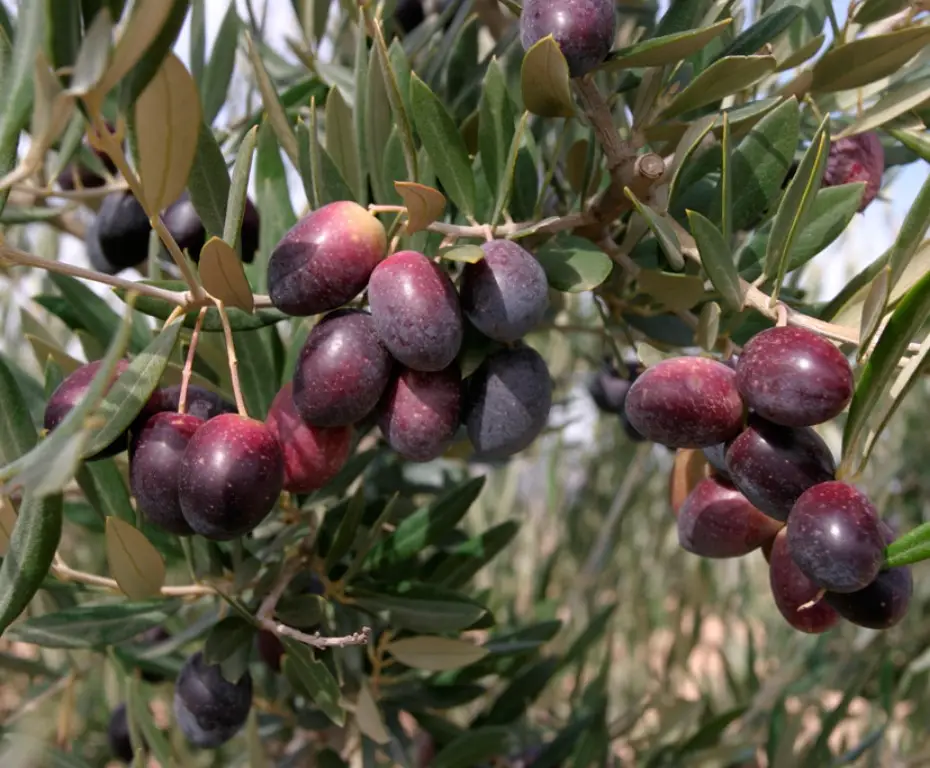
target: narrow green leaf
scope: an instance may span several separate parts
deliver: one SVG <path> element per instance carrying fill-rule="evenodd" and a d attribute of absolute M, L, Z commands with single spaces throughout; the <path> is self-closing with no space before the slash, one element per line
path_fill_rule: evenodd
<path fill-rule="evenodd" d="M 907 8 L 909 4 L 909 0 L 865 0 L 858 7 L 852 19 L 857 23 L 865 25 L 879 21 L 903 10 Z"/>
<path fill-rule="evenodd" d="M 477 498 L 484 486 L 484 477 L 477 477 L 462 483 L 436 499 L 430 504 L 420 508 L 398 525 L 391 535 L 377 545 L 368 555 L 365 561 L 366 570 L 374 570 L 397 563 L 415 556 L 427 546 L 434 543 L 457 525 Z"/>
<path fill-rule="evenodd" d="M 364 486 L 360 485 L 356 492 L 349 501 L 347 509 L 336 531 L 333 543 L 326 554 L 325 565 L 327 573 L 349 552 L 361 524 L 365 508 Z"/>
<path fill-rule="evenodd" d="M 684 165 L 714 126 L 717 120 L 718 115 L 707 115 L 691 123 L 677 144 L 672 161 L 667 169 L 667 175 L 670 180 L 668 198 L 670 206 L 675 201 L 682 170 Z"/>
<path fill-rule="evenodd" d="M 182 602 L 177 599 L 159 599 L 143 601 L 102 602 L 98 604 L 85 604 L 22 621 L 9 631 L 11 638 L 49 648 L 79 649 L 84 648 L 101 648 L 123 642 L 153 627 L 161 626 L 180 609 Z"/>
<path fill-rule="evenodd" d="M 873 351 L 862 369 L 850 407 L 843 435 L 843 457 L 840 474 L 844 476 L 854 476 L 866 460 L 864 449 L 868 425 L 876 414 L 876 408 L 890 386 L 895 375 L 898 363 L 912 338 L 930 317 L 930 273 L 923 276 L 903 297 L 883 330 Z"/>
<path fill-rule="evenodd" d="M 246 32 L 246 43 L 249 57 L 261 96 L 264 109 L 268 117 L 267 122 L 273 130 L 279 144 L 295 167 L 298 162 L 298 151 L 296 138 L 289 118 L 269 74 L 266 69 L 259 51 L 250 34 Z"/>
<path fill-rule="evenodd" d="M 432 162 L 445 193 L 465 215 L 475 215 L 475 183 L 467 150 L 461 135 L 442 103 L 422 80 L 414 73 L 411 77 L 411 102 L 414 122 L 422 142 Z"/>
<path fill-rule="evenodd" d="M 77 481 L 88 503 L 96 509 L 103 518 L 113 516 L 131 523 L 136 519 L 128 489 L 121 473 L 113 459 L 103 459 L 82 464 L 76 474 Z"/>
<path fill-rule="evenodd" d="M 722 233 L 715 227 L 711 221 L 696 211 L 687 211 L 690 228 L 698 247 L 703 267 L 709 278 L 721 296 L 728 309 L 737 312 L 742 310 L 743 298 L 739 275 L 730 249 Z"/>
<path fill-rule="evenodd" d="M 34 448 L 37 442 L 37 432 L 30 415 L 29 408 L 12 370 L 4 359 L 0 357 L 0 462 L 9 463 L 17 459 Z"/>
<path fill-rule="evenodd" d="M 266 332 L 276 332 L 274 327 L 253 332 L 234 332 L 234 343 L 239 363 L 239 372 L 243 396 L 250 415 L 259 419 L 264 418 L 277 392 L 278 385 L 270 352 L 270 345 L 267 338 L 262 335 Z"/>
<path fill-rule="evenodd" d="M 204 225 L 208 239 L 212 236 L 222 236 L 226 214 L 226 209 L 230 192 L 230 179 L 225 159 L 208 123 L 204 122 L 199 132 L 197 149 L 188 179 L 187 186 L 191 202 Z"/>
<path fill-rule="evenodd" d="M 43 3 L 32 1 L 20 3 L 13 49 L 8 70 L 3 73 L 3 110 L 0 116 L 0 176 L 5 175 L 15 167 L 20 133 L 29 123 L 32 111 L 34 70 L 36 57 L 43 43 L 45 22 L 45 7 Z M 0 212 L 4 207 L 8 199 L 10 188 L 0 190 Z"/>
<path fill-rule="evenodd" d="M 768 56 L 729 56 L 718 60 L 703 71 L 682 90 L 662 112 L 662 118 L 673 117 L 720 100 L 727 96 L 747 88 L 773 72 L 776 64 L 774 57 Z"/>
<path fill-rule="evenodd" d="M 501 726 L 479 728 L 471 728 L 465 733 L 452 741 L 436 754 L 431 764 L 433 768 L 471 768 L 508 752 L 514 735 L 509 728 Z"/>
<path fill-rule="evenodd" d="M 486 178 L 490 189 L 495 190 L 499 189 L 504 170 L 506 157 L 512 142 L 515 129 L 516 113 L 500 65 L 495 58 L 490 63 L 482 85 L 479 112 L 478 142 L 482 171 Z"/>
<path fill-rule="evenodd" d="M 0 636 L 4 633 L 10 625 L 23 611 L 42 584 L 52 564 L 61 535 L 62 517 L 62 497 L 60 493 L 41 497 L 27 491 L 20 504 L 16 521 L 7 551 L 0 566 Z"/>
<path fill-rule="evenodd" d="M 201 82 L 201 98 L 205 125 L 211 125 L 225 102 L 234 69 L 236 52 L 240 28 L 240 23 L 235 3 L 230 3 L 219 29 L 209 61 L 204 70 Z"/>
<path fill-rule="evenodd" d="M 332 88 L 327 97 L 325 108 L 325 135 L 326 149 L 345 181 L 351 187 L 353 195 L 351 199 L 356 200 L 362 199 L 363 196 L 359 188 L 361 173 L 359 169 L 359 160 L 353 113 L 338 88 Z"/>
<path fill-rule="evenodd" d="M 731 231 L 738 231 L 752 226 L 777 198 L 792 162 L 798 142 L 800 127 L 800 113 L 797 100 L 792 96 L 762 118 L 740 142 L 733 152 L 730 168 L 732 207 Z M 711 209 L 709 218 L 713 221 L 721 221 L 721 204 L 715 204 Z"/>
<path fill-rule="evenodd" d="M 711 301 L 704 304 L 701 310 L 698 320 L 698 325 L 695 331 L 695 340 L 704 350 L 710 352 L 714 350 L 719 335 L 721 311 L 720 305 L 716 301 Z"/>
<path fill-rule="evenodd" d="M 766 12 L 757 22 L 739 34 L 731 41 L 717 58 L 738 55 L 751 55 L 761 50 L 768 43 L 772 41 L 788 28 L 802 12 L 802 7 L 798 5 L 790 5 Z"/>
<path fill-rule="evenodd" d="M 172 751 L 165 733 L 156 725 L 149 707 L 149 697 L 143 689 L 142 680 L 133 677 L 129 682 L 129 694 L 127 702 L 128 714 L 139 728 L 141 739 L 161 765 L 170 765 L 172 761 Z"/>
<path fill-rule="evenodd" d="M 799 165 L 797 172 L 789 184 L 776 213 L 767 247 L 764 273 L 775 280 L 772 298 L 776 298 L 788 266 L 788 261 L 795 239 L 803 227 L 806 217 L 820 187 L 829 149 L 829 115 L 821 124 Z"/>
<path fill-rule="evenodd" d="M 342 726 L 345 721 L 345 714 L 339 704 L 340 694 L 338 684 L 324 664 L 314 659 L 310 648 L 294 640 L 284 637 L 282 641 L 287 651 L 282 664 L 283 673 L 297 689 L 316 703 L 324 714 L 338 726 Z"/>
<path fill-rule="evenodd" d="M 404 583 L 398 586 L 393 594 L 369 593 L 354 598 L 359 607 L 372 612 L 388 611 L 391 625 L 418 633 L 435 634 L 460 631 L 471 626 L 488 611 L 481 605 L 469 600 L 459 593 L 432 585 Z"/>
<path fill-rule="evenodd" d="M 354 81 L 355 86 L 353 107 L 355 123 L 356 148 L 358 155 L 358 178 L 354 185 L 355 191 L 359 193 L 358 202 L 364 206 L 368 201 L 368 175 L 369 160 L 367 140 L 369 118 L 367 109 L 368 99 L 368 57 L 367 34 L 365 30 L 364 10 L 359 8 L 356 29 L 356 37 Z"/>
<path fill-rule="evenodd" d="M 844 137 L 866 132 L 882 126 L 911 110 L 930 100 L 930 77 L 924 77 L 919 79 L 906 82 L 883 93 L 877 101 L 857 115 L 856 119 L 839 134 L 838 138 Z"/>
<path fill-rule="evenodd" d="M 924 523 L 914 528 L 898 538 L 885 549 L 885 567 L 899 567 L 930 559 L 930 523 Z"/>
<path fill-rule="evenodd" d="M 230 616 L 217 623 L 208 633 L 204 642 L 203 653 L 204 660 L 207 664 L 215 665 L 225 661 L 239 651 L 242 646 L 249 646 L 254 638 L 255 632 L 253 625 L 238 616 Z"/>
<path fill-rule="evenodd" d="M 464 587 L 483 567 L 493 559 L 511 543 L 519 531 L 519 524 L 514 521 L 505 521 L 491 528 L 480 535 L 465 542 L 451 550 L 430 575 L 430 581 L 454 589 Z"/>
<path fill-rule="evenodd" d="M 304 138 L 300 142 L 302 152 L 305 144 L 309 150 L 310 171 L 313 196 L 317 207 L 339 200 L 355 200 L 355 196 L 343 177 L 339 169 L 327 151 L 319 143 L 315 103 L 311 102 L 310 121 L 308 129 L 298 131 L 298 136 Z"/>
<path fill-rule="evenodd" d="M 893 74 L 930 43 L 930 27 L 917 25 L 903 28 L 886 34 L 864 37 L 833 48 L 823 55 L 814 66 L 811 88 L 814 92 L 834 92 L 860 87 Z"/>
<path fill-rule="evenodd" d="M 171 354 L 178 340 L 182 324 L 176 321 L 164 329 L 142 352 L 133 359 L 128 368 L 113 384 L 96 411 L 104 425 L 92 432 L 82 455 L 86 457 L 91 456 L 106 447 L 129 427 L 156 388 L 166 368 Z"/>
<path fill-rule="evenodd" d="M 255 176 L 256 204 L 262 215 L 259 237 L 259 255 L 246 272 L 257 292 L 263 292 L 267 287 L 267 262 L 272 251 L 286 231 L 297 222 L 292 205 L 284 166 L 273 130 L 265 122 L 258 131 Z M 237 189 L 236 180 L 234 172 L 233 189 Z M 224 229 L 224 241 L 227 236 Z M 241 151 L 239 157 L 244 157 Z"/>
<path fill-rule="evenodd" d="M 224 219 L 221 234 L 224 241 L 229 245 L 239 251 L 241 247 L 240 239 L 242 224 L 247 198 L 248 183 L 251 171 L 253 155 L 257 141 L 258 128 L 253 128 L 245 134 L 239 147 L 228 187 L 227 199 L 223 208 L 224 212 Z M 265 253 L 260 244 L 260 254 L 266 259 Z"/>
<path fill-rule="evenodd" d="M 529 116 L 529 112 L 524 112 L 516 128 L 505 164 L 503 175 L 496 193 L 494 209 L 489 221 L 492 226 L 497 223 L 500 217 L 509 205 L 513 188 L 518 156 Z"/>
<path fill-rule="evenodd" d="M 646 67 L 656 67 L 681 61 L 702 50 L 728 28 L 732 23 L 732 19 L 727 18 L 711 26 L 699 29 L 692 29 L 652 38 L 612 52 L 599 68 L 606 69 L 628 69 Z"/>
<path fill-rule="evenodd" d="M 189 9 L 190 0 L 173 0 L 172 6 L 158 34 L 129 72 L 120 80 L 120 100 L 123 107 L 135 104 L 141 94 L 161 67 L 166 57 L 171 51 L 179 35 Z"/>
<path fill-rule="evenodd" d="M 55 0 L 46 0 L 46 49 L 49 62 L 54 70 L 74 66 L 80 48 L 81 30 L 81 19 L 80 8 L 77 3 L 59 3 Z"/>
<path fill-rule="evenodd" d="M 639 214 L 643 217 L 649 228 L 655 236 L 673 269 L 680 270 L 684 269 L 684 259 L 677 236 L 669 223 L 659 214 L 647 205 L 641 202 L 635 195 L 632 190 L 627 187 L 624 191 L 626 195 L 631 201 Z"/>
<path fill-rule="evenodd" d="M 727 114 L 723 113 L 723 131 L 721 141 L 722 162 L 721 166 L 720 191 L 720 199 L 721 213 L 720 217 L 723 242 L 727 249 L 732 238 L 733 229 L 732 192 L 732 151 L 729 125 Z"/>

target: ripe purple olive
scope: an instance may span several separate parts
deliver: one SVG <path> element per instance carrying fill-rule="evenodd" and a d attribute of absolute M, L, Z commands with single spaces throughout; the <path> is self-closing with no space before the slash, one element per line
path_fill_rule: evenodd
<path fill-rule="evenodd" d="M 627 394 L 632 384 L 632 380 L 620 376 L 616 370 L 608 366 L 604 366 L 589 378 L 588 385 L 588 391 L 597 408 L 602 412 L 620 415 L 624 414 L 624 408 Z"/>
<path fill-rule="evenodd" d="M 114 272 L 139 266 L 147 260 L 151 227 L 148 217 L 138 200 L 128 190 L 108 194 L 104 199 L 96 215 L 95 232 L 99 246 L 99 254 L 111 265 Z"/>
<path fill-rule="evenodd" d="M 135 757 L 130 735 L 126 705 L 121 703 L 112 713 L 107 727 L 107 741 L 111 755 L 116 759 L 127 764 L 131 763 Z"/>
<path fill-rule="evenodd" d="M 259 655 L 262 660 L 270 669 L 276 673 L 280 672 L 282 660 L 286 650 L 280 639 L 273 633 L 267 630 L 260 630 L 257 634 L 256 642 Z"/>
<path fill-rule="evenodd" d="M 85 364 L 69 374 L 53 392 L 46 406 L 44 417 L 44 427 L 49 432 L 53 431 L 66 417 L 77 404 L 84 399 L 91 384 L 101 365 L 100 360 Z M 125 431 L 109 445 L 86 461 L 91 461 L 111 457 L 127 449 L 127 435 Z M 129 366 L 128 361 L 120 360 L 111 378 L 111 385 Z"/>
<path fill-rule="evenodd" d="M 680 546 L 691 553 L 710 558 L 728 558 L 742 556 L 758 548 L 777 533 L 780 525 L 751 505 L 741 493 L 721 479 L 714 477 L 708 477 L 699 482 L 690 493 L 678 513 L 677 528 Z"/>
<path fill-rule="evenodd" d="M 164 224 L 182 250 L 186 249 L 190 257 L 195 263 L 199 262 L 200 253 L 206 241 L 206 230 L 190 199 L 189 193 L 185 191 L 180 198 L 167 208 L 163 215 Z M 259 214 L 251 200 L 246 199 L 240 233 L 242 262 L 249 263 L 253 262 L 259 239 Z"/>
<path fill-rule="evenodd" d="M 813 486 L 799 497 L 788 518 L 787 537 L 791 557 L 806 576 L 819 586 L 834 592 L 849 593 L 863 589 L 874 580 L 883 564 L 884 542 L 875 508 L 864 494 L 853 486 L 836 480 Z"/>
<path fill-rule="evenodd" d="M 360 310 L 339 310 L 324 317 L 311 331 L 300 353 L 293 381 L 293 397 L 295 406 L 302 419 L 311 425 L 331 427 L 353 425 L 373 411 L 388 384 L 393 364 L 391 356 L 378 337 L 370 314 Z"/>
<path fill-rule="evenodd" d="M 185 452 L 192 437 L 204 422 L 193 415 L 163 412 L 152 417 L 132 440 L 130 446 L 130 489 L 139 509 L 147 520 L 176 535 L 189 535 L 193 532 L 182 514 L 178 487 L 179 473 Z"/>
<path fill-rule="evenodd" d="M 845 409 L 853 394 L 853 375 L 847 359 L 831 342 L 807 329 L 785 326 L 767 329 L 753 337 L 744 348 L 736 368 L 736 380 L 739 391 L 748 405 L 762 417 L 777 424 L 792 427 L 812 426 L 831 420 Z"/>
<path fill-rule="evenodd" d="M 308 316 L 339 308 L 354 298 L 364 289 L 373 270 L 385 255 L 387 248 L 386 233 L 382 224 L 363 207 L 354 202 L 340 201 L 328 204 L 306 215 L 287 232 L 272 252 L 268 267 L 269 296 L 274 306 L 289 315 Z"/>
<path fill-rule="evenodd" d="M 611 49 L 616 31 L 615 4 L 610 0 L 525 0 L 520 18 L 521 41 L 524 49 L 528 50 L 541 39 L 551 34 L 564 55 L 572 77 L 580 77 L 604 61 Z"/>
<path fill-rule="evenodd" d="M 875 580 L 862 590 L 844 594 L 827 592 L 825 599 L 841 616 L 856 625 L 872 629 L 887 629 L 899 623 L 907 613 L 913 590 L 912 572 L 909 566 L 881 570 Z M 879 525 L 886 547 L 896 539 L 891 529 L 883 520 Z"/>
<path fill-rule="evenodd" d="M 293 401 L 292 383 L 288 382 L 277 394 L 264 421 L 280 445 L 284 462 L 284 490 L 294 493 L 308 493 L 324 486 L 336 475 L 346 462 L 350 448 L 352 431 L 350 427 L 318 427 L 309 425 L 300 418 Z"/>
<path fill-rule="evenodd" d="M 528 447 L 546 426 L 552 399 L 552 381 L 544 360 L 535 350 L 525 345 L 498 351 L 488 356 L 482 364 L 464 383 L 463 420 L 466 426 L 468 436 L 479 458 L 494 460 L 506 458 Z"/>
<path fill-rule="evenodd" d="M 646 370 L 632 385 L 626 399 L 625 411 L 633 427 L 647 439 L 674 448 L 702 448 L 712 446 L 735 437 L 743 426 L 744 406 L 736 387 L 734 372 L 717 361 L 700 357 L 679 357 L 662 361 Z"/>
<path fill-rule="evenodd" d="M 701 449 L 703 455 L 715 474 L 730 483 L 734 484 L 727 469 L 725 456 L 726 456 L 726 443 L 719 443 Z"/>
<path fill-rule="evenodd" d="M 175 684 L 174 711 L 178 725 L 190 743 L 200 748 L 213 749 L 227 742 L 236 735 L 245 723 L 252 705 L 253 687 L 250 673 L 246 671 L 237 683 L 232 683 L 224 678 L 218 665 L 207 665 L 201 653 L 197 652 L 185 662 Z"/>
<path fill-rule="evenodd" d="M 808 578 L 795 563 L 789 552 L 786 528 L 782 528 L 773 540 L 768 558 L 770 567 L 769 576 L 770 586 L 775 603 L 780 613 L 791 626 L 799 631 L 811 634 L 817 634 L 827 631 L 838 623 L 840 616 L 823 598 L 822 589 Z"/>
<path fill-rule="evenodd" d="M 192 437 L 184 453 L 179 474 L 178 490 L 181 510 L 189 526 L 197 533 L 214 540 L 228 540 L 249 533 L 271 512 L 282 490 L 284 477 L 284 461 L 276 438 L 262 422 L 232 414 L 223 414 L 203 424 Z"/>
<path fill-rule="evenodd" d="M 860 203 L 859 212 L 864 211 L 879 192 L 885 167 L 884 151 L 878 134 L 873 131 L 832 140 L 823 177 L 823 186 L 831 186 L 859 182 L 865 182 L 865 189 Z"/>
<path fill-rule="evenodd" d="M 450 279 L 441 268 L 421 254 L 414 251 L 401 251 L 392 255 L 377 265 L 371 274 L 368 285 L 368 297 L 372 320 L 379 337 L 394 358 L 407 367 L 419 371 L 441 371 L 453 363 L 461 348 L 463 336 L 463 320 L 458 296 Z"/>
<path fill-rule="evenodd" d="M 745 430 L 730 443 L 726 451 L 726 466 L 732 482 L 756 507 L 777 520 L 786 521 L 793 506 L 802 493 L 816 485 L 833 479 L 836 467 L 832 454 L 823 439 L 810 427 L 793 428 L 780 426 L 754 416 Z"/>
<path fill-rule="evenodd" d="M 460 291 L 463 310 L 472 324 L 487 337 L 505 343 L 515 342 L 531 331 L 541 322 L 549 305 L 547 277 L 541 265 L 530 253 L 513 241 L 493 240 L 482 244 L 484 258 L 476 263 L 466 265 L 463 272 Z"/>
<path fill-rule="evenodd" d="M 391 448 L 408 460 L 418 462 L 430 461 L 442 455 L 452 442 L 459 425 L 462 383 L 459 368 L 454 364 L 442 371 L 426 373 L 407 369 L 401 372 L 389 385 L 379 406 L 378 426 Z"/>

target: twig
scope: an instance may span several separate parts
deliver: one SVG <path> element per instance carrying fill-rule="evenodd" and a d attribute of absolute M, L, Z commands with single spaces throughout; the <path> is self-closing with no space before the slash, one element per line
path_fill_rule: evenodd
<path fill-rule="evenodd" d="M 310 635 L 269 619 L 260 620 L 260 627 L 279 636 L 288 637 L 315 648 L 323 649 L 336 647 L 340 648 L 359 645 L 367 645 L 371 642 L 372 629 L 367 626 L 362 627 L 360 631 L 345 636 L 333 637 L 322 636 L 319 632 Z"/>
<path fill-rule="evenodd" d="M 212 299 L 217 307 L 223 327 L 230 374 L 237 410 L 240 416 L 247 418 L 248 412 L 243 397 L 238 372 L 238 362 L 232 332 L 224 303 L 220 299 Z"/>
<path fill-rule="evenodd" d="M 531 234 L 551 234 L 572 229 L 592 223 L 594 219 L 590 213 L 581 213 L 578 212 L 559 217 L 552 217 L 539 222 L 510 222 L 489 228 L 494 237 L 514 237 Z M 485 239 L 488 231 L 488 225 L 459 225 L 440 222 L 434 222 L 428 226 L 428 230 L 455 238 L 464 238 Z"/>
<path fill-rule="evenodd" d="M 179 398 L 178 413 L 184 414 L 186 409 L 188 389 L 200 334 L 207 307 L 202 307 L 199 313 L 193 330 L 187 355 L 182 373 L 182 378 Z"/>
<path fill-rule="evenodd" d="M 272 619 L 276 607 L 288 585 L 300 571 L 304 563 L 303 555 L 299 555 L 286 562 L 274 585 L 262 602 L 255 617 L 261 622 Z"/>
<path fill-rule="evenodd" d="M 190 298 L 190 294 L 183 292 L 175 292 L 114 276 L 107 275 L 88 269 L 36 256 L 4 244 L 0 248 L 0 257 L 19 265 L 33 267 L 100 283 L 172 303 L 179 306 L 186 306 Z"/>
<path fill-rule="evenodd" d="M 14 192 L 25 192 L 37 199 L 58 198 L 70 201 L 79 201 L 94 200 L 105 197 L 114 192 L 129 190 L 129 185 L 124 181 L 114 181 L 113 183 L 98 187 L 70 190 L 63 190 L 46 187 L 38 187 L 33 184 L 26 183 L 16 184 L 13 188 Z"/>
<path fill-rule="evenodd" d="M 116 592 L 121 592 L 119 585 L 114 579 L 104 577 L 76 570 L 67 565 L 58 555 L 51 568 L 51 573 L 61 580 L 80 583 L 110 590 Z M 183 597 L 213 595 L 217 592 L 212 586 L 195 584 L 180 586 L 163 586 L 160 590 L 161 595 L 167 597 Z"/>

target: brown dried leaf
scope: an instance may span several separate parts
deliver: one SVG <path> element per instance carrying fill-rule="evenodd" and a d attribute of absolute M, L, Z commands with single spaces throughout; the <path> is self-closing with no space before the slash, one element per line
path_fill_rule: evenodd
<path fill-rule="evenodd" d="M 165 564 L 161 555 L 140 531 L 128 523 L 110 515 L 106 519 L 106 547 L 110 576 L 115 579 L 121 590 L 131 599 L 140 600 L 158 595 L 164 582 L 165 574 Z"/>
<path fill-rule="evenodd" d="M 250 313 L 254 310 L 254 297 L 242 264 L 235 251 L 224 241 L 217 237 L 212 237 L 204 246 L 200 255 L 199 271 L 204 288 L 214 297 L 220 300 L 229 307 L 235 307 Z"/>
<path fill-rule="evenodd" d="M 446 198 L 442 193 L 431 187 L 414 182 L 394 181 L 396 192 L 401 196 L 408 215 L 406 227 L 408 233 L 412 234 L 424 230 L 443 215 L 446 205 Z"/>

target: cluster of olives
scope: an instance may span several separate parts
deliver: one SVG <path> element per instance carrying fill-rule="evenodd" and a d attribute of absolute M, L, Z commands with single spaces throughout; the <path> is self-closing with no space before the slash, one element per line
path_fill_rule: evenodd
<path fill-rule="evenodd" d="M 905 616 L 912 589 L 910 568 L 884 568 L 884 550 L 895 536 L 865 495 L 852 485 L 835 480 L 836 465 L 828 446 L 812 427 L 838 417 L 853 396 L 853 375 L 846 357 L 828 341 L 807 329 L 780 326 L 761 332 L 748 342 L 733 368 L 706 357 L 681 357 L 665 360 L 646 370 L 629 388 L 624 409 L 633 427 L 646 438 L 675 449 L 701 449 L 712 471 L 691 490 L 678 512 L 677 528 L 680 544 L 691 553 L 714 558 L 742 556 L 762 546 L 770 565 L 770 584 L 777 607 L 791 626 L 809 633 L 824 632 L 843 618 L 864 627 L 880 629 L 894 625 Z"/>
<path fill-rule="evenodd" d="M 151 227 L 143 207 L 129 190 L 114 191 L 104 197 L 96 214 L 87 229 L 84 240 L 87 257 L 94 269 L 105 274 L 115 274 L 123 270 L 141 266 L 147 260 Z M 182 250 L 186 250 L 193 261 L 197 262 L 206 238 L 206 230 L 192 203 L 189 195 L 186 191 L 163 212 L 163 220 L 166 228 Z M 79 185 L 86 190 L 106 185 L 106 180 L 79 161 L 68 165 L 57 178 L 58 185 L 65 191 L 72 191 Z M 252 263 L 259 244 L 259 214 L 252 201 L 247 199 L 240 234 L 242 259 L 247 263 Z M 94 154 L 103 162 L 110 175 L 116 174 L 117 170 L 111 159 L 102 151 L 94 149 Z"/>
<path fill-rule="evenodd" d="M 479 459 L 502 459 L 526 448 L 545 427 L 551 405 L 552 383 L 543 357 L 519 340 L 541 321 L 549 305 L 547 278 L 537 259 L 513 241 L 493 240 L 482 244 L 483 259 L 463 268 L 458 289 L 440 265 L 416 251 L 400 251 L 387 256 L 386 231 L 376 217 L 354 202 L 334 202 L 306 215 L 284 236 L 271 255 L 268 270 L 269 297 L 276 308 L 294 317 L 328 313 L 313 327 L 299 355 L 292 386 L 293 426 L 311 429 L 345 429 L 369 418 L 375 418 L 388 445 L 404 458 L 423 463 L 444 454 L 462 423 Z M 491 353 L 463 382 L 457 360 L 462 350 L 466 322 L 503 348 Z M 368 309 L 345 307 L 367 289 Z"/>

